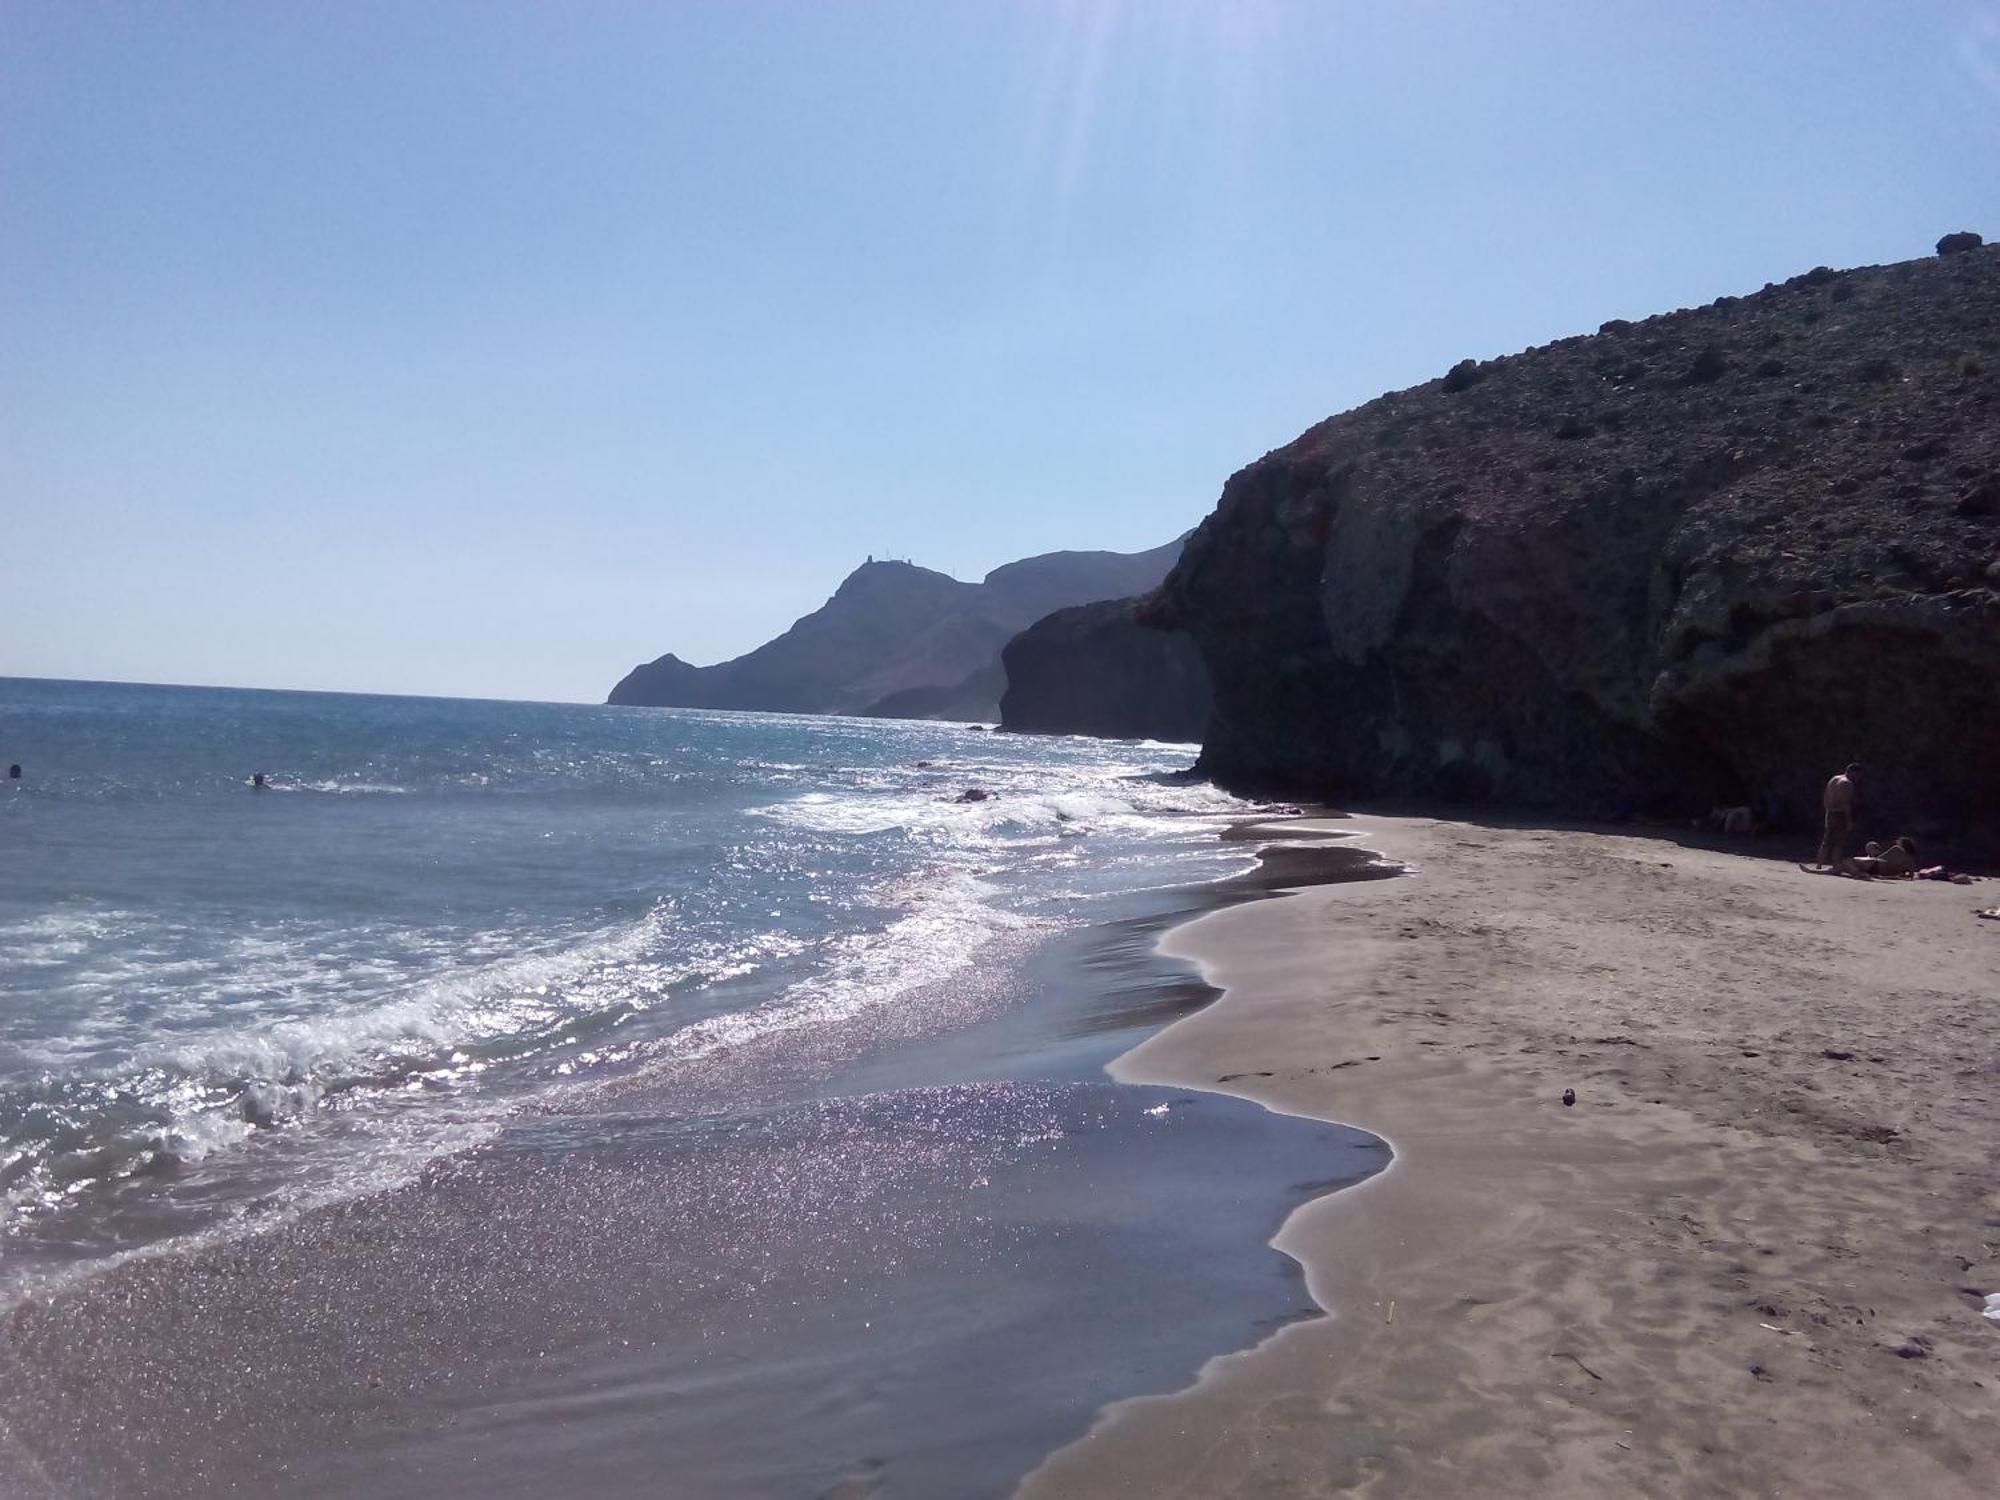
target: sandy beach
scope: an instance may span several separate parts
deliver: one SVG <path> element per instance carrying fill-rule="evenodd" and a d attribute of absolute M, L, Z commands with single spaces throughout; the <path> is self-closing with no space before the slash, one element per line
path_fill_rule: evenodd
<path fill-rule="evenodd" d="M 1285 833 L 1338 832 L 1413 868 L 1415 878 L 1324 886 L 1203 916 L 1166 938 L 1226 995 L 1120 1058 L 1119 1078 L 1233 1091 L 1281 1111 L 1342 1120 L 1387 1137 L 1397 1154 L 1390 1171 L 1297 1210 L 1278 1236 L 1331 1316 L 1290 1325 L 1250 1351 L 1213 1360 L 1189 1391 L 1119 1404 L 1026 1480 L 1027 1499 L 1129 1496 L 1984 1496 L 2000 1488 L 2000 1328 L 1981 1318 L 1981 1295 L 2000 1290 L 2000 1209 L 1992 1158 L 2000 1133 L 2000 1023 L 1995 1014 L 2000 927 L 1970 915 L 1997 887 L 1853 881 L 1806 873 L 1758 841 L 1721 851 L 1662 838 L 1399 818 L 1288 824 Z"/>

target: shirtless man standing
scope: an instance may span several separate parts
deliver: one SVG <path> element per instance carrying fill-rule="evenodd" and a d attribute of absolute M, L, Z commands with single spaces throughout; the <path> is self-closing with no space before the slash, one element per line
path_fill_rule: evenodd
<path fill-rule="evenodd" d="M 1824 830 L 1817 861 L 1822 866 L 1835 866 L 1841 860 L 1846 842 L 1852 830 L 1852 811 L 1855 792 L 1855 780 L 1861 769 L 1858 764 L 1850 764 L 1828 781 L 1823 792 Z"/>

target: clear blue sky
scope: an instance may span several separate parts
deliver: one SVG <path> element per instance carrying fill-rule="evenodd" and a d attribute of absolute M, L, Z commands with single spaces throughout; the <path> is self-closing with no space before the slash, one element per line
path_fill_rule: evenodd
<path fill-rule="evenodd" d="M 1230 472 L 1328 414 L 1450 366 L 1798 273 L 1923 254 L 1948 229 L 2000 232 L 2000 10 L 1989 0 L 1573 0 L 1124 0 L 279 3 L 0 3 L 0 673 L 597 700 L 629 665 L 669 649 L 700 662 L 744 651 L 818 603 L 865 553 L 902 555 L 965 577 L 1044 549 L 1153 546 L 1200 519 Z"/>

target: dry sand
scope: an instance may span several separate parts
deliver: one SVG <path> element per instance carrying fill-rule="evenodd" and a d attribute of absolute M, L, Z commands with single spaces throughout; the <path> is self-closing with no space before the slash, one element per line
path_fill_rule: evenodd
<path fill-rule="evenodd" d="M 1332 1316 L 1292 1325 L 1254 1350 L 1212 1361 L 1190 1391 L 1120 1404 L 1024 1483 L 1029 1500 L 1303 1495 L 1964 1497 L 2000 1494 L 2000 1327 L 1981 1318 L 1981 1293 L 2000 1291 L 2000 925 L 1971 917 L 1997 887 L 1844 881 L 1776 860 L 1623 835 L 1374 818 L 1337 825 L 1417 872 L 1412 879 L 1325 886 L 1204 916 L 1168 937 L 1226 996 L 1120 1059 L 1119 1077 L 1237 1091 L 1283 1111 L 1339 1119 L 1385 1135 L 1398 1153 L 1389 1172 L 1300 1209 L 1278 1236 Z"/>

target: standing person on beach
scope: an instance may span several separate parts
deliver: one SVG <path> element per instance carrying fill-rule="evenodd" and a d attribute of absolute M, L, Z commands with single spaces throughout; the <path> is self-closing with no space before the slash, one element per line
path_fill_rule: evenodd
<path fill-rule="evenodd" d="M 1827 781 L 1823 794 L 1824 830 L 1817 863 L 1830 867 L 1838 864 L 1842 857 L 1846 842 L 1852 830 L 1852 812 L 1855 793 L 1855 781 L 1861 769 L 1858 764 L 1851 763 Z"/>

